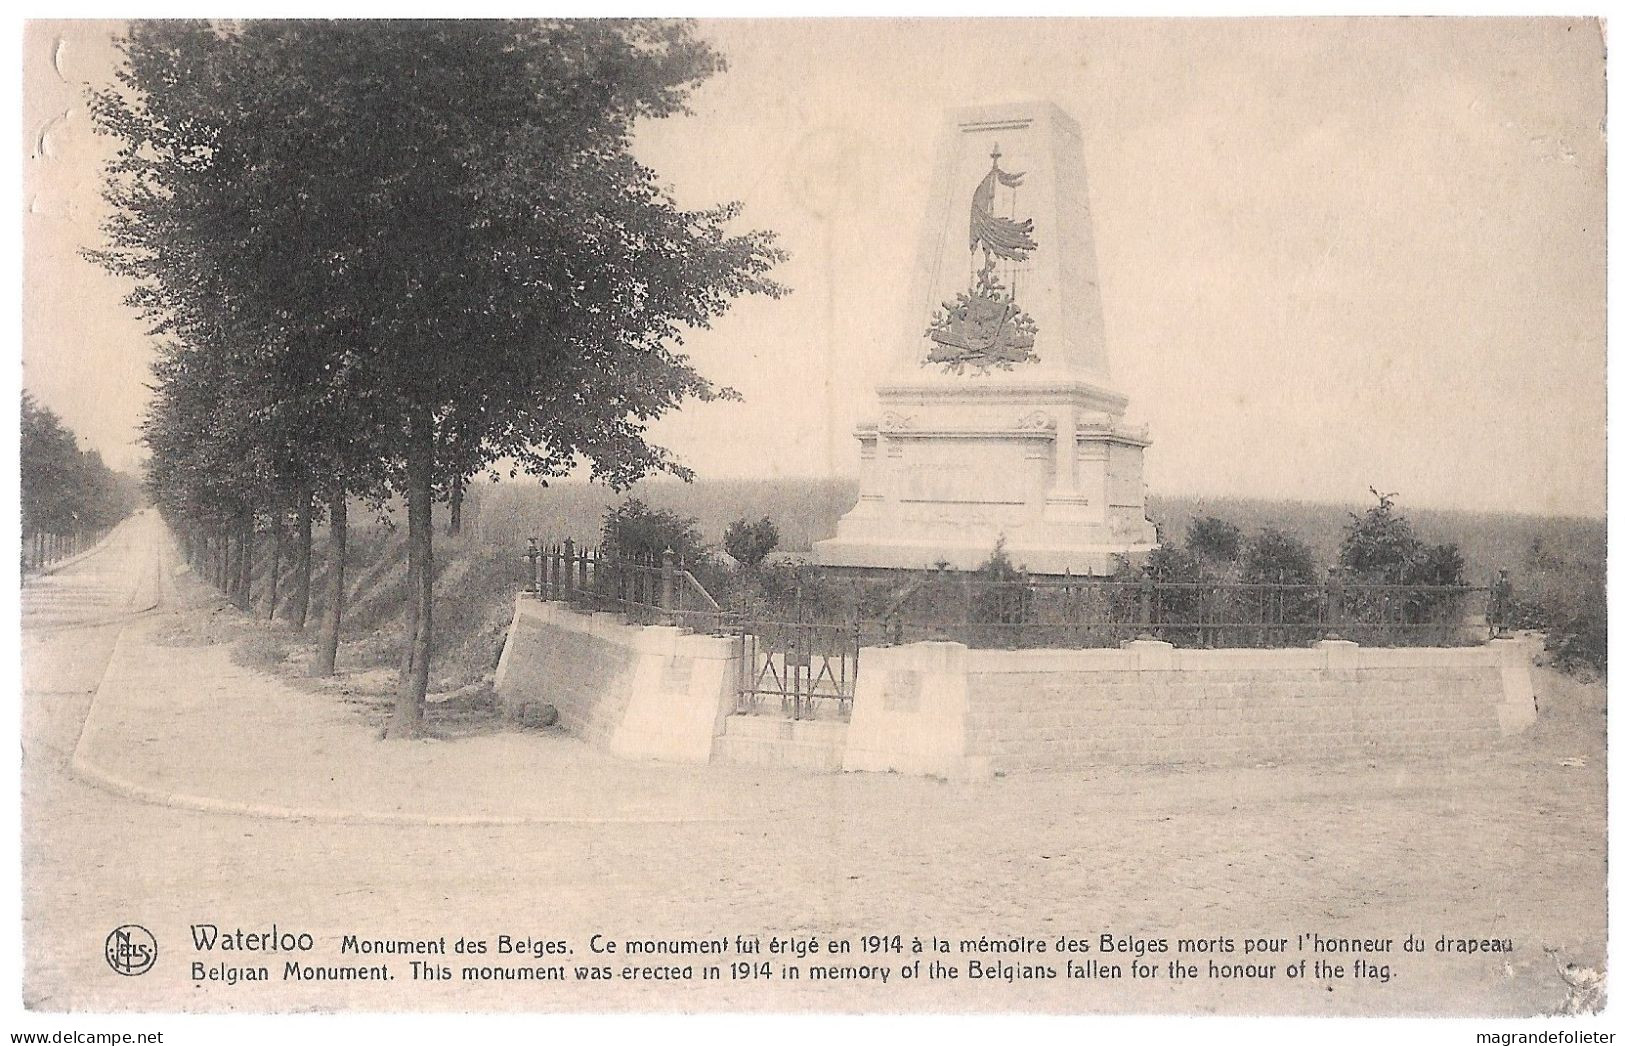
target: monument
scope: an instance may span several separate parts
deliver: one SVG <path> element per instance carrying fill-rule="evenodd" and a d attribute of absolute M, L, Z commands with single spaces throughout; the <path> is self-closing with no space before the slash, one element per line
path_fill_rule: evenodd
<path fill-rule="evenodd" d="M 1142 468 L 1147 431 L 1124 424 L 1127 397 L 1110 387 L 1081 137 L 1077 124 L 1052 103 L 1033 101 L 951 111 L 944 129 L 910 310 L 894 349 L 895 363 L 878 388 L 878 416 L 859 421 L 860 463 L 858 504 L 840 520 L 835 537 L 815 544 L 815 558 L 824 565 L 854 568 L 975 568 L 986 561 L 1001 537 L 1012 562 L 1036 574 L 1102 574 L 1112 572 L 1117 554 L 1140 555 L 1156 547 L 1155 527 L 1146 519 Z"/>

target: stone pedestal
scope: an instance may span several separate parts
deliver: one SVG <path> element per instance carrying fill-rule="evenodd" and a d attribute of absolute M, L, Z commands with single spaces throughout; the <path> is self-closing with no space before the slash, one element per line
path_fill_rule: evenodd
<path fill-rule="evenodd" d="M 815 546 L 816 559 L 825 565 L 864 568 L 974 568 L 986 560 L 1002 537 L 1012 562 L 1036 573 L 1109 574 L 1118 554 L 1140 555 L 1155 547 L 1155 530 L 1145 517 L 1142 465 L 1147 433 L 1123 421 L 1128 398 L 1110 388 L 1080 137 L 1076 124 L 1050 103 L 1022 103 L 955 111 L 945 127 L 908 328 L 899 333 L 895 365 L 878 392 L 879 416 L 859 423 L 856 434 L 861 446 L 859 503 L 840 521 L 836 536 Z"/>

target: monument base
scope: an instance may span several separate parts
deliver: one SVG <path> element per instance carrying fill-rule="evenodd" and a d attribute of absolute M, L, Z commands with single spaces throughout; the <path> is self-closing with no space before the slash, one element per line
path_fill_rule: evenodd
<path fill-rule="evenodd" d="M 813 546 L 816 562 L 830 567 L 864 569 L 929 569 L 945 563 L 951 569 L 972 570 L 987 562 L 1002 539 L 1006 555 L 1015 567 L 1037 574 L 1108 575 L 1116 570 L 1120 555 L 1138 559 L 1158 545 L 1154 526 L 1145 518 L 1142 466 L 1146 432 L 1122 424 L 1123 397 L 1101 386 L 1077 381 L 1060 383 L 1005 383 L 947 390 L 936 384 L 883 386 L 880 419 L 860 423 L 856 431 L 861 447 L 858 504 L 839 522 L 836 535 Z"/>
<path fill-rule="evenodd" d="M 945 564 L 949 570 L 973 571 L 987 562 L 996 543 L 996 537 L 993 544 L 948 544 L 937 542 L 899 542 L 867 544 L 831 539 L 815 543 L 815 559 L 821 565 L 862 575 L 889 570 L 926 570 Z M 1128 546 L 1117 544 L 1085 546 L 1029 546 L 1012 544 L 1006 539 L 1005 551 L 1012 564 L 1027 573 L 1036 575 L 1111 576 L 1123 558 L 1136 563 L 1156 547 L 1155 543 Z"/>

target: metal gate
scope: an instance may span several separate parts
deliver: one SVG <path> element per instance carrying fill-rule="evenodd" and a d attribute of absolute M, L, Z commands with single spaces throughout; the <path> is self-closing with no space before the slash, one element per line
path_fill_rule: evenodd
<path fill-rule="evenodd" d="M 778 713 L 793 719 L 848 718 L 857 676 L 861 631 L 859 623 L 843 624 L 742 620 L 737 628 L 742 657 L 736 711 L 752 713 Z"/>

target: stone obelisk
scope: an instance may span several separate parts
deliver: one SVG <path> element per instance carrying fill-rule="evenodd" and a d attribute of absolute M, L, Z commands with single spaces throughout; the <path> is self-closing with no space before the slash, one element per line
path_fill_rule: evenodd
<path fill-rule="evenodd" d="M 1012 562 L 1038 574 L 1104 574 L 1114 569 L 1116 554 L 1140 555 L 1155 547 L 1155 529 L 1146 519 L 1142 470 L 1147 434 L 1122 422 L 1128 398 L 1110 387 L 1081 137 L 1077 124 L 1051 102 L 1023 102 L 956 110 L 947 115 L 907 325 L 897 336 L 892 371 L 878 388 L 879 416 L 858 423 L 860 449 L 859 502 L 841 519 L 835 537 L 815 544 L 815 558 L 825 565 L 861 568 L 974 568 L 987 560 L 1001 537 Z"/>

